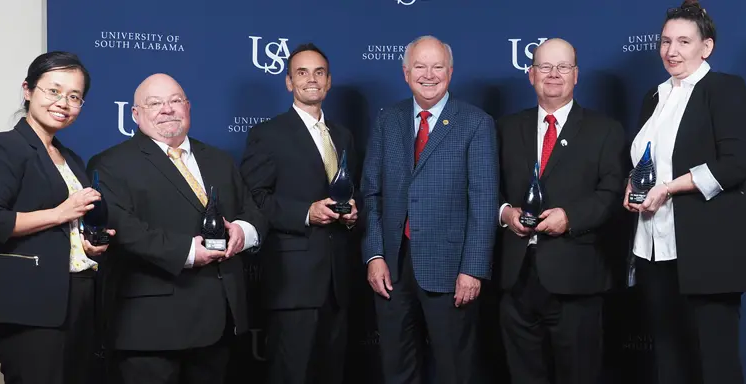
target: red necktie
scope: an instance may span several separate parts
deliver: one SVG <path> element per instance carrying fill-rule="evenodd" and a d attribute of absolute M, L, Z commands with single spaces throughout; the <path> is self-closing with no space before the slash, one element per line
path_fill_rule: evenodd
<path fill-rule="evenodd" d="M 420 117 L 420 123 L 415 144 L 415 159 L 414 164 L 416 165 L 419 160 L 421 154 L 424 149 L 428 139 L 429 131 L 429 125 L 427 120 L 432 114 L 427 111 L 421 111 L 419 115 Z M 409 222 L 408 217 L 405 226 L 405 235 L 410 239 L 410 233 Z"/>
<path fill-rule="evenodd" d="M 545 117 L 545 121 L 548 122 L 548 128 L 544 136 L 542 148 L 541 160 L 540 169 L 540 176 L 543 172 L 550 156 L 557 139 L 556 121 L 557 121 L 556 117 L 550 114 Z"/>

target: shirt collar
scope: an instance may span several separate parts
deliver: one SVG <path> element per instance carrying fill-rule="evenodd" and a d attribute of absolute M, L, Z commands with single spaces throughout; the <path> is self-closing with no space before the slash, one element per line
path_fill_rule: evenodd
<path fill-rule="evenodd" d="M 560 127 L 564 126 L 567 121 L 570 112 L 575 101 L 571 99 L 568 103 L 557 110 L 553 114 L 557 121 L 557 125 Z M 539 124 L 544 123 L 545 118 L 548 114 L 540 105 L 538 108 L 539 112 L 538 114 Z"/>
<path fill-rule="evenodd" d="M 321 116 L 320 121 L 316 119 L 308 113 L 300 108 L 293 102 L 293 107 L 309 130 L 315 127 L 315 126 L 319 121 L 325 123 L 324 113 L 322 109 Z"/>
<path fill-rule="evenodd" d="M 449 92 L 446 92 L 442 99 L 437 102 L 432 108 L 428 109 L 432 116 L 439 116 L 442 112 L 449 98 Z M 419 113 L 424 110 L 422 109 L 413 97 L 414 111 L 414 116 L 416 119 L 419 115 Z"/>
<path fill-rule="evenodd" d="M 190 142 L 188 137 L 185 137 L 184 141 L 182 143 L 178 148 L 182 149 L 184 152 L 182 153 L 188 156 L 191 155 L 191 149 Z M 169 147 L 168 145 L 164 143 L 151 138 L 161 149 L 164 153 L 168 154 L 167 150 L 168 152 Z"/>
<path fill-rule="evenodd" d="M 699 68 L 691 74 L 685 78 L 681 80 L 682 85 L 685 85 L 689 87 L 693 87 L 709 72 L 711 68 L 707 61 L 703 61 Z M 666 81 L 659 85 L 659 90 L 663 87 L 673 87 L 673 76 L 666 80 Z"/>

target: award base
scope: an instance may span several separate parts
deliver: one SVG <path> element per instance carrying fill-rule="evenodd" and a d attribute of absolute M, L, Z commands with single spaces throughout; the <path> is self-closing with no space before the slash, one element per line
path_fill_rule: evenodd
<path fill-rule="evenodd" d="M 352 209 L 352 208 L 351 204 L 347 203 L 337 203 L 335 204 L 329 205 L 329 207 L 332 211 L 341 215 L 347 214 L 351 213 Z"/>
<path fill-rule="evenodd" d="M 630 192 L 628 199 L 628 203 L 635 204 L 641 204 L 645 201 L 647 194 L 645 193 L 640 193 Z"/>
<path fill-rule="evenodd" d="M 536 216 L 521 215 L 519 219 L 519 221 L 524 227 L 529 228 L 534 228 L 538 225 L 541 220 Z"/>
<path fill-rule="evenodd" d="M 205 243 L 205 248 L 209 250 L 215 250 L 222 251 L 226 250 L 226 243 L 227 243 L 225 239 L 204 239 Z"/>
<path fill-rule="evenodd" d="M 96 246 L 108 245 L 110 240 L 109 235 L 104 229 L 98 230 L 91 230 L 84 227 L 83 236 L 84 234 L 84 239 L 91 243 L 91 245 Z"/>

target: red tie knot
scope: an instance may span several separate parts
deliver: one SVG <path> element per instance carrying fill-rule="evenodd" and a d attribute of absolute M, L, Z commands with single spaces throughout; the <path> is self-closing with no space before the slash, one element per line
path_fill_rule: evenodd
<path fill-rule="evenodd" d="M 551 125 L 556 123 L 557 121 L 556 117 L 550 114 L 545 117 L 545 121 Z"/>
<path fill-rule="evenodd" d="M 422 122 L 423 119 L 424 120 L 428 119 L 428 118 L 433 115 L 428 111 L 427 111 L 424 110 L 419 113 Z"/>

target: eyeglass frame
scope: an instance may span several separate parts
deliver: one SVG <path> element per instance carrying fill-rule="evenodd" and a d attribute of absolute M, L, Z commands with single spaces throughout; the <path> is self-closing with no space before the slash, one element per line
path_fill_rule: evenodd
<path fill-rule="evenodd" d="M 556 67 L 559 74 L 569 74 L 573 70 L 577 68 L 577 64 L 569 64 L 563 63 L 556 65 L 551 64 L 547 63 L 540 64 L 532 64 L 532 67 L 536 67 L 539 72 L 544 73 L 551 73 Z M 569 69 L 565 72 L 560 69 L 560 66 L 565 66 Z M 549 66 L 549 69 L 546 71 L 542 70 L 542 66 Z"/>
<path fill-rule="evenodd" d="M 176 109 L 172 105 L 173 102 L 177 101 L 176 99 L 180 100 L 185 106 L 190 102 L 188 98 L 177 94 L 175 99 L 171 98 L 167 101 L 157 97 L 152 96 L 148 97 L 145 101 L 151 98 L 155 98 L 159 102 L 161 103 L 160 107 L 151 106 L 146 104 L 147 105 L 134 104 L 134 107 L 139 107 L 147 110 L 156 111 L 160 111 L 167 103 L 171 109 Z"/>
<path fill-rule="evenodd" d="M 62 99 L 64 97 L 66 101 L 67 105 L 73 108 L 80 109 L 84 105 L 85 101 L 82 97 L 79 97 L 80 101 L 80 105 L 75 105 L 70 103 L 69 97 L 73 95 L 66 95 L 61 92 L 56 95 L 50 95 L 48 92 L 51 88 L 43 88 L 37 85 L 33 88 L 40 89 L 44 94 L 46 99 L 55 103 Z"/>

